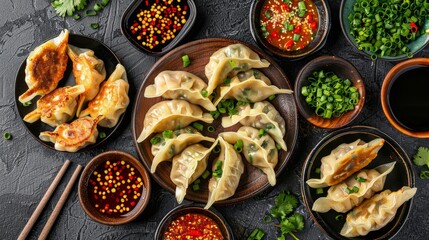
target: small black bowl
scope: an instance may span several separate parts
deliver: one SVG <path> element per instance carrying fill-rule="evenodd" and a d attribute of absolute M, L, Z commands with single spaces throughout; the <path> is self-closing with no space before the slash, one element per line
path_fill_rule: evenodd
<path fill-rule="evenodd" d="M 150 49 L 142 45 L 136 38 L 132 33 L 130 27 L 134 24 L 134 20 L 141 9 L 145 9 L 149 8 L 156 1 L 152 0 L 148 0 L 144 1 L 138 0 L 134 0 L 129 6 L 124 13 L 122 17 L 121 24 L 121 30 L 123 34 L 129 41 L 133 46 L 142 52 L 149 55 L 162 55 L 166 53 L 175 47 L 190 31 L 195 22 L 197 11 L 196 6 L 193 0 L 185 0 L 188 6 L 189 15 L 185 24 L 173 40 L 169 41 L 165 44 L 161 46 L 161 44 L 154 49 Z M 148 3 L 148 6 L 145 4 Z"/>
<path fill-rule="evenodd" d="M 318 29 L 316 34 L 314 38 L 305 48 L 295 51 L 288 51 L 282 50 L 270 44 L 263 36 L 262 31 L 260 27 L 260 16 L 261 10 L 266 0 L 254 0 L 251 5 L 249 17 L 250 23 L 250 27 L 251 33 L 255 41 L 261 46 L 269 52 L 275 55 L 282 57 L 288 58 L 292 60 L 297 60 L 307 56 L 314 53 L 322 48 L 326 43 L 330 28 L 331 24 L 331 15 L 329 6 L 327 0 L 313 0 L 317 10 L 319 18 Z"/>
<path fill-rule="evenodd" d="M 320 229 L 333 239 L 348 239 L 339 234 L 346 220 L 345 214 L 340 214 L 344 217 L 336 221 L 337 212 L 333 210 L 323 213 L 312 211 L 312 206 L 317 198 L 327 196 L 326 191 L 322 194 L 317 194 L 317 189 L 309 187 L 305 182 L 311 178 L 320 178 L 320 174 L 316 173 L 316 169 L 321 167 L 321 158 L 329 154 L 334 148 L 343 143 L 349 143 L 359 139 L 368 142 L 376 138 L 381 138 L 385 139 L 384 145 L 380 150 L 377 156 L 365 169 L 371 169 L 383 164 L 391 162 L 396 162 L 394 169 L 387 177 L 383 190 L 389 189 L 394 192 L 405 186 L 414 187 L 415 183 L 414 175 L 412 165 L 410 160 L 406 153 L 397 142 L 388 135 L 375 128 L 366 126 L 354 126 L 334 131 L 322 139 L 313 149 L 308 156 L 304 164 L 301 178 L 302 182 L 301 189 L 304 203 L 313 220 Z M 413 200 L 411 199 L 403 204 L 398 210 L 393 220 L 384 227 L 376 231 L 370 232 L 367 236 L 352 238 L 355 239 L 391 239 L 399 232 L 406 221 L 410 212 Z"/>
<path fill-rule="evenodd" d="M 171 223 L 173 221 L 179 217 L 186 214 L 191 213 L 200 214 L 210 218 L 217 224 L 225 240 L 234 240 L 234 236 L 232 231 L 230 227 L 226 221 L 219 212 L 216 211 L 213 207 L 209 209 L 204 209 L 204 204 L 188 204 L 184 205 L 180 205 L 169 212 L 161 221 L 156 230 L 154 240 L 162 240 L 165 232 Z"/>

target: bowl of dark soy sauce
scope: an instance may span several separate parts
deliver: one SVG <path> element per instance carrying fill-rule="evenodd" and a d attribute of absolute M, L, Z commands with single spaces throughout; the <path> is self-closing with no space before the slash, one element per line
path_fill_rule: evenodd
<path fill-rule="evenodd" d="M 428 92 L 429 86 L 429 58 L 415 58 L 400 63 L 394 66 L 387 74 L 383 82 L 381 93 L 381 100 L 383 111 L 390 123 L 399 131 L 412 137 L 421 138 L 429 138 L 429 96 Z"/>

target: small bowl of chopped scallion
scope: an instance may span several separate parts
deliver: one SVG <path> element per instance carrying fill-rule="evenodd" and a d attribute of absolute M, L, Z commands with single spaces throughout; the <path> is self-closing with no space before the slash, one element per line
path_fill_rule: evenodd
<path fill-rule="evenodd" d="M 341 58 L 333 56 L 322 56 L 311 61 L 302 68 L 297 77 L 295 84 L 295 96 L 298 108 L 302 116 L 308 121 L 317 127 L 326 128 L 339 128 L 346 125 L 356 118 L 362 109 L 364 104 L 365 96 L 365 88 L 361 76 L 355 67 L 347 61 Z"/>

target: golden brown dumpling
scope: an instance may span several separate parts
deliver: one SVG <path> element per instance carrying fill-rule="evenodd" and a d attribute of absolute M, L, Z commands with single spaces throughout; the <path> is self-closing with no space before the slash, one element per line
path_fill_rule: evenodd
<path fill-rule="evenodd" d="M 82 111 L 79 116 L 81 117 L 89 115 L 94 118 L 99 116 L 103 116 L 103 118 L 99 123 L 100 126 L 110 128 L 114 127 L 117 123 L 120 117 L 125 111 L 130 101 L 128 95 L 129 85 L 127 79 L 125 68 L 120 64 L 118 64 L 115 70 L 106 82 L 102 83 L 101 88 L 99 92 L 95 98 L 88 103 L 88 108 Z"/>
<path fill-rule="evenodd" d="M 43 122 L 53 127 L 57 126 L 72 119 L 75 113 L 76 108 L 77 104 L 77 97 L 86 90 L 82 85 L 77 85 L 72 87 L 68 86 L 61 88 L 56 89 L 50 93 L 40 98 L 37 102 L 37 108 L 33 111 L 29 113 L 25 116 L 23 120 L 27 122 L 32 123 L 40 119 Z"/>
<path fill-rule="evenodd" d="M 44 141 L 51 142 L 55 144 L 55 149 L 60 151 L 75 152 L 87 146 L 87 145 L 95 143 L 98 136 L 97 124 L 100 118 L 83 117 L 75 120 L 69 124 L 68 123 L 64 123 L 60 125 L 52 132 L 40 132 L 39 138 Z"/>
<path fill-rule="evenodd" d="M 58 37 L 54 38 L 35 48 L 29 55 L 26 61 L 26 65 L 25 74 L 26 74 L 25 81 L 29 88 L 26 92 L 19 96 L 19 101 L 23 103 L 26 102 L 31 101 L 34 97 L 47 94 L 54 90 L 57 86 L 59 81 L 63 78 L 67 65 L 68 58 L 67 53 L 67 47 L 69 36 L 69 32 L 67 29 L 62 31 Z"/>
<path fill-rule="evenodd" d="M 94 55 L 94 51 L 87 49 L 83 49 L 70 45 L 69 44 L 68 54 L 73 62 L 73 74 L 76 80 L 76 84 L 83 85 L 86 91 L 79 96 L 78 105 L 76 113 L 76 116 L 79 116 L 84 104 L 89 101 L 95 98 L 99 91 L 100 87 L 100 83 L 105 80 L 106 76 L 106 72 L 105 68 L 104 63 L 101 59 L 99 59 Z"/>

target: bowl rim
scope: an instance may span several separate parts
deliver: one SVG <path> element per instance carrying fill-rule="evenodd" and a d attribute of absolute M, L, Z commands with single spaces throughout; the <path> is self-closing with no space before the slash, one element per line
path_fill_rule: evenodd
<path fill-rule="evenodd" d="M 339 20 L 341 29 L 346 39 L 359 53 L 368 57 L 372 60 L 371 56 L 374 55 L 369 52 L 364 50 L 359 50 L 359 49 L 354 40 L 354 38 L 347 33 L 345 27 L 343 20 L 343 16 L 344 12 L 345 4 L 346 1 L 357 1 L 355 0 L 342 0 L 340 4 L 339 13 Z M 410 58 L 408 55 L 404 54 L 396 56 L 381 56 L 377 55 L 377 58 L 374 60 L 382 59 L 386 61 L 400 61 L 405 60 Z M 416 54 L 420 52 L 429 44 L 429 40 L 427 40 L 423 45 L 413 52 L 411 53 L 411 57 Z"/>
<path fill-rule="evenodd" d="M 393 145 L 398 155 L 400 155 L 404 162 L 406 167 L 409 179 L 409 187 L 415 187 L 415 176 L 411 162 L 410 158 L 406 152 L 398 142 L 389 135 L 385 133 L 377 128 L 371 126 L 361 125 L 352 126 L 339 129 L 329 133 L 325 136 L 315 145 L 307 156 L 302 166 L 300 179 L 302 183 L 301 186 L 301 194 L 305 207 L 311 218 L 318 228 L 323 232 L 330 237 L 335 239 L 334 235 L 324 229 L 317 219 L 318 219 L 314 214 L 308 203 L 306 191 L 306 177 L 310 162 L 311 158 L 316 154 L 317 154 L 321 147 L 325 146 L 330 140 L 335 138 L 337 135 L 342 134 L 340 137 L 345 135 L 348 133 L 356 133 L 356 132 L 373 134 L 383 138 Z M 412 208 L 414 197 L 405 202 L 409 204 L 408 209 L 403 217 L 400 225 L 393 234 L 387 239 L 393 239 L 401 230 L 405 224 L 408 219 Z"/>
<path fill-rule="evenodd" d="M 195 22 L 197 14 L 197 9 L 194 0 L 186 0 L 188 4 L 189 8 L 189 16 L 184 26 L 175 37 L 176 38 L 166 45 L 162 50 L 158 52 L 156 51 L 152 51 L 144 47 L 137 43 L 132 36 L 128 31 L 126 26 L 132 14 L 144 1 L 134 0 L 128 5 L 121 18 L 121 22 L 120 26 L 121 32 L 132 46 L 136 49 L 145 54 L 153 56 L 159 56 L 163 55 L 168 52 L 174 48 L 188 35 L 192 28 Z"/>
<path fill-rule="evenodd" d="M 417 131 L 411 130 L 406 128 L 400 124 L 398 122 L 393 115 L 388 103 L 388 95 L 389 89 L 392 85 L 395 78 L 401 71 L 414 66 L 418 65 L 429 66 L 429 58 L 414 58 L 398 63 L 391 69 L 389 71 L 385 77 L 382 84 L 380 97 L 381 101 L 382 109 L 386 117 L 389 122 L 395 129 L 404 134 L 416 138 L 429 138 L 429 131 Z"/>
<path fill-rule="evenodd" d="M 80 177 L 78 185 L 78 195 L 80 204 L 85 213 L 92 219 L 97 222 L 102 224 L 111 225 L 119 225 L 128 223 L 136 219 L 144 210 L 148 204 L 150 200 L 151 191 L 151 187 L 150 178 L 148 173 L 139 160 L 132 155 L 126 152 L 115 150 L 110 150 L 97 155 L 90 160 L 85 167 Z M 141 204 L 137 204 L 135 208 L 131 211 L 129 215 L 119 218 L 108 218 L 113 220 L 112 221 L 108 221 L 98 217 L 97 215 L 93 213 L 96 210 L 91 206 L 89 206 L 89 202 L 87 194 L 87 183 L 89 178 L 94 170 L 100 163 L 104 161 L 106 156 L 113 156 L 124 156 L 127 162 L 134 166 L 139 172 L 142 176 L 143 184 L 146 189 L 140 198 L 139 203 L 141 202 Z"/>
<path fill-rule="evenodd" d="M 320 50 L 326 44 L 329 34 L 331 26 L 331 14 L 329 2 L 328 0 L 319 0 L 326 13 L 325 18 L 326 26 L 320 41 L 318 41 L 317 45 L 311 49 L 307 51 L 300 54 L 293 54 L 289 55 L 287 51 L 283 51 L 275 47 L 268 43 L 268 44 L 263 41 L 257 32 L 255 22 L 255 17 L 256 5 L 260 2 L 267 0 L 253 0 L 250 7 L 249 18 L 250 31 L 253 38 L 256 43 L 269 53 L 276 56 L 286 58 L 290 60 L 299 60 L 308 56 Z M 320 23 L 317 30 L 320 31 Z M 295 51 L 291 51 L 292 54 Z"/>
<path fill-rule="evenodd" d="M 224 239 L 231 240 L 235 240 L 234 235 L 232 230 L 229 224 L 219 211 L 218 212 L 213 206 L 209 209 L 204 209 L 204 204 L 196 203 L 192 203 L 182 204 L 177 206 L 172 209 L 162 218 L 157 227 L 154 236 L 154 240 L 161 239 L 164 233 L 162 231 L 166 224 L 170 224 L 169 220 L 171 219 L 173 215 L 182 213 L 190 209 L 190 211 L 186 213 L 195 213 L 197 210 L 199 214 L 202 214 L 210 218 L 215 221 L 219 228 L 224 230 L 228 235 Z M 223 224 L 219 224 L 216 220 L 217 220 Z M 217 219 L 213 219 L 214 216 Z"/>
<path fill-rule="evenodd" d="M 295 95 L 294 93 L 295 100 L 298 110 L 303 117 L 310 123 L 317 127 L 321 128 L 330 129 L 335 129 L 343 127 L 352 122 L 361 112 L 364 106 L 365 102 L 366 94 L 365 85 L 363 79 L 361 75 L 354 65 L 345 59 L 334 55 L 325 55 L 316 58 L 304 65 L 298 73 L 297 77 L 295 78 L 294 89 Z M 308 109 L 312 110 L 308 105 L 300 101 L 300 97 L 301 91 L 298 89 L 302 82 L 305 81 L 308 76 L 304 76 L 304 72 L 311 67 L 316 63 L 325 61 L 329 61 L 329 65 L 341 64 L 345 65 L 357 75 L 360 79 L 350 79 L 353 83 L 354 87 L 358 81 L 360 87 L 358 89 L 360 96 L 359 101 L 356 106 L 358 108 L 350 112 L 354 114 L 348 119 L 350 120 L 334 125 L 329 125 L 330 122 L 335 119 L 339 120 L 345 116 L 344 114 L 337 118 L 325 119 L 316 115 L 313 110 L 312 113 L 309 117 L 305 117 L 305 111 Z"/>

